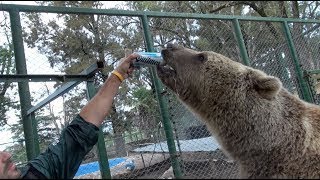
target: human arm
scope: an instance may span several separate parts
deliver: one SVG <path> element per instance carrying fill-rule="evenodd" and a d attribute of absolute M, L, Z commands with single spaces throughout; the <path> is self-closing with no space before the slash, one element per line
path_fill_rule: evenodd
<path fill-rule="evenodd" d="M 73 178 L 86 154 L 89 152 L 96 143 L 98 139 L 98 134 L 99 128 L 105 117 L 107 116 L 112 104 L 113 99 L 117 93 L 119 87 L 121 83 L 120 79 L 115 74 L 111 74 L 97 93 L 82 109 L 72 122 L 63 130 L 58 143 L 50 145 L 47 150 L 33 160 L 29 162 L 28 166 L 31 167 L 28 171 L 33 170 L 37 173 L 39 172 L 41 178 L 41 173 L 45 178 L 58 179 Z M 133 54 L 125 58 L 122 59 L 119 66 L 115 69 L 123 78 L 127 78 L 132 73 L 133 69 L 130 65 L 138 55 Z M 26 175 L 31 172 L 27 172 Z"/>
<path fill-rule="evenodd" d="M 111 74 L 103 85 L 99 90 L 95 96 L 89 101 L 87 105 L 84 106 L 79 115 L 87 121 L 97 126 L 99 128 L 104 119 L 108 114 L 112 105 L 113 100 L 118 91 L 121 81 L 118 76 L 114 75 L 116 74 L 111 73 Z M 132 73 L 133 69 L 134 68 L 129 65 L 131 65 L 138 55 L 134 54 L 130 54 L 127 58 L 123 58 L 120 63 L 120 64 L 115 70 L 125 79 Z"/>

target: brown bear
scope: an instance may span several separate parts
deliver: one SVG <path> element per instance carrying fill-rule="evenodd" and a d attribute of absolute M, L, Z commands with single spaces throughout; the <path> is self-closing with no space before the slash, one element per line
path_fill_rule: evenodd
<path fill-rule="evenodd" d="M 161 52 L 164 60 L 162 64 L 157 66 L 157 73 L 164 85 L 171 89 L 184 104 L 206 124 L 209 130 L 219 143 L 225 153 L 239 164 L 240 170 L 240 177 L 245 178 L 320 178 L 320 107 L 304 101 L 298 98 L 283 88 L 280 80 L 261 71 L 244 65 L 215 52 L 207 51 L 200 52 L 177 45 L 169 44 Z"/>

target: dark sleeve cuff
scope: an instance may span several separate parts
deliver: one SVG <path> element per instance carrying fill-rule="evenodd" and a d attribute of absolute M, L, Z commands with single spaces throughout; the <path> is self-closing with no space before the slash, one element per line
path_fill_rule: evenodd
<path fill-rule="evenodd" d="M 69 126 L 71 126 L 75 128 L 75 129 L 79 129 L 79 131 L 80 141 L 83 140 L 85 140 L 85 142 L 78 142 L 81 143 L 85 143 L 91 146 L 95 145 L 97 143 L 98 139 L 98 134 L 99 128 L 93 124 L 84 120 L 80 115 L 77 115 L 73 121 L 71 122 Z"/>
<path fill-rule="evenodd" d="M 27 165 L 26 167 L 25 165 L 24 171 L 20 171 L 22 172 L 20 178 L 23 179 L 47 179 L 46 177 L 31 165 Z"/>

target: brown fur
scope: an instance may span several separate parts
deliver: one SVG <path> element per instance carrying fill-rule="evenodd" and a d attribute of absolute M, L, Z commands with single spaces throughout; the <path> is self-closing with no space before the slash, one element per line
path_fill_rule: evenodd
<path fill-rule="evenodd" d="M 167 87 L 174 91 L 179 99 L 206 124 L 208 128 L 221 145 L 225 153 L 238 162 L 240 166 L 241 177 L 246 178 L 320 178 L 320 107 L 307 103 L 299 99 L 284 89 L 279 79 L 268 75 L 261 71 L 238 63 L 218 53 L 205 51 L 201 52 L 170 44 L 162 52 L 165 64 L 158 66 L 158 76 Z"/>

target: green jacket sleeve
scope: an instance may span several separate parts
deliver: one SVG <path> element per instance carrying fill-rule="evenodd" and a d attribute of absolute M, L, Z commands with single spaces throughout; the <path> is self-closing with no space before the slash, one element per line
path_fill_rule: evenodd
<path fill-rule="evenodd" d="M 98 140 L 98 136 L 99 128 L 92 124 L 84 120 L 78 114 L 73 121 L 63 130 L 60 138 L 57 144 L 53 144 L 48 147 L 46 151 L 42 153 L 37 157 L 29 162 L 27 166 L 32 166 L 47 178 L 52 179 L 72 179 L 76 173 L 79 167 L 85 156 L 92 148 L 96 144 Z"/>

